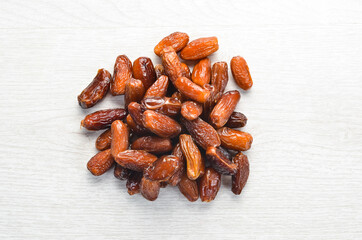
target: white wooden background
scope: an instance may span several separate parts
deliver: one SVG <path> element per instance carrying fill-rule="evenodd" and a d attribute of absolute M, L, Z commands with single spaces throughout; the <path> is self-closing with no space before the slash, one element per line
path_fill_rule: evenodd
<path fill-rule="evenodd" d="M 3 0 L 0 6 L 0 239 L 7 239 L 362 239 L 362 2 L 357 0 L 343 1 L 236 1 L 197 1 L 115 0 L 93 1 Z M 241 196 L 234 196 L 230 190 L 230 179 L 225 178 L 216 200 L 208 204 L 200 202 L 190 203 L 173 187 L 162 189 L 158 201 L 148 202 L 140 196 L 128 196 L 123 182 L 114 179 L 112 171 L 100 177 L 93 177 L 86 169 L 87 160 L 95 154 L 94 141 L 98 133 L 89 133 L 79 127 L 80 121 L 86 114 L 96 110 L 118 106 L 123 102 L 122 97 L 109 97 L 92 109 L 82 111 L 75 98 L 93 78 L 98 68 L 104 67 L 111 71 L 117 54 L 127 54 L 132 61 L 140 56 L 150 56 L 156 63 L 160 62 L 153 52 L 154 45 L 163 37 L 174 31 L 186 31 L 192 39 L 207 36 L 218 36 L 220 45 L 219 51 L 211 57 L 212 61 L 229 61 L 234 55 L 242 55 L 247 59 L 255 83 L 250 92 L 243 93 L 239 109 L 250 118 L 246 130 L 254 135 L 254 144 L 248 155 L 252 166 L 249 181 Z M 236 88 L 232 80 L 227 88 Z"/>

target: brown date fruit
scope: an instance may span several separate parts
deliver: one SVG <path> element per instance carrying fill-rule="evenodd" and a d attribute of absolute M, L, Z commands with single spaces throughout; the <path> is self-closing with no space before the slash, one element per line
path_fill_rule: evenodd
<path fill-rule="evenodd" d="M 128 150 L 121 152 L 115 157 L 115 161 L 121 166 L 132 170 L 141 172 L 155 161 L 158 160 L 156 156 L 152 154 L 142 150 Z"/>
<path fill-rule="evenodd" d="M 168 77 L 164 75 L 161 75 L 147 90 L 145 94 L 144 93 L 144 98 L 157 97 L 161 97 L 161 98 L 166 96 L 167 91 L 169 83 Z"/>
<path fill-rule="evenodd" d="M 138 150 L 144 150 L 150 153 L 157 154 L 161 154 L 169 152 L 172 150 L 172 143 L 170 139 L 168 138 L 162 138 L 155 136 L 145 136 L 139 138 L 132 143 L 131 148 L 131 149 Z"/>
<path fill-rule="evenodd" d="M 230 117 L 228 121 L 225 126 L 231 128 L 240 128 L 245 126 L 247 122 L 247 118 L 243 113 L 237 112 L 233 112 Z"/>
<path fill-rule="evenodd" d="M 156 112 L 151 110 L 146 110 L 143 114 L 143 123 L 144 127 L 145 127 L 152 132 L 157 135 L 164 138 L 172 138 L 177 136 L 181 131 L 181 127 L 178 122 L 177 122 L 173 119 L 165 115 Z"/>
<path fill-rule="evenodd" d="M 144 177 L 150 180 L 157 181 L 167 181 L 171 178 L 170 177 L 174 175 L 180 167 L 180 159 L 177 157 L 173 155 L 166 155 L 161 157 L 157 160 L 151 165 L 147 168 L 144 171 Z"/>
<path fill-rule="evenodd" d="M 176 186 L 180 181 L 182 177 L 185 172 L 185 158 L 184 158 L 179 142 L 174 148 L 172 154 L 172 155 L 176 156 L 179 161 L 179 167 L 176 172 L 172 175 L 168 181 L 168 183 L 172 186 Z"/>
<path fill-rule="evenodd" d="M 224 91 L 228 82 L 228 66 L 226 62 L 217 62 L 213 64 L 212 68 L 211 83 L 214 87 L 215 91 L 215 95 L 219 95 L 223 94 Z"/>
<path fill-rule="evenodd" d="M 237 105 L 240 99 L 240 93 L 236 90 L 232 90 L 234 91 L 229 91 L 223 94 L 222 96 L 213 109 L 210 115 L 210 123 L 213 125 L 217 128 L 223 127 L 226 124 Z"/>
<path fill-rule="evenodd" d="M 145 89 L 147 89 L 155 82 L 156 78 L 156 73 L 152 62 L 150 58 L 146 57 L 141 57 L 137 59 L 136 59 L 133 64 L 133 74 L 134 78 L 141 80 Z"/>
<path fill-rule="evenodd" d="M 212 168 L 210 167 L 206 169 L 204 176 L 202 176 L 199 182 L 199 188 L 200 198 L 202 202 L 209 202 L 215 199 L 216 196 L 220 188 L 221 184 L 221 174 L 216 171 Z"/>
<path fill-rule="evenodd" d="M 135 135 L 142 136 L 147 135 L 152 133 L 145 128 L 139 125 L 137 125 L 129 113 L 126 118 L 126 120 L 127 124 L 131 131 L 131 132 L 135 134 Z"/>
<path fill-rule="evenodd" d="M 125 98 L 124 96 L 125 102 L 125 106 L 127 109 L 128 104 L 132 102 L 137 102 L 141 101 L 144 95 L 145 91 L 142 81 L 141 81 L 137 79 L 131 78 L 126 82 L 125 93 Z"/>
<path fill-rule="evenodd" d="M 182 70 L 183 74 L 183 78 L 184 77 L 191 79 L 191 73 L 189 68 L 185 63 L 181 63 Z"/>
<path fill-rule="evenodd" d="M 155 97 L 151 97 L 153 98 L 146 98 L 141 101 L 142 105 L 146 108 L 150 110 L 153 110 L 159 113 L 166 115 L 170 117 L 173 117 L 179 114 L 181 109 L 181 101 L 176 98 L 172 98 L 167 97 L 163 98 Z"/>
<path fill-rule="evenodd" d="M 168 184 L 168 182 L 160 182 L 160 187 L 162 188 L 166 188 Z"/>
<path fill-rule="evenodd" d="M 216 131 L 211 125 L 204 121 L 200 118 L 194 119 L 196 120 L 189 121 L 181 117 L 181 121 L 198 145 L 202 147 L 205 151 L 208 147 L 217 147 L 221 145 L 220 139 Z"/>
<path fill-rule="evenodd" d="M 189 98 L 195 101 L 200 103 L 204 103 L 209 98 L 210 94 L 209 90 L 205 89 L 194 83 L 190 80 L 189 79 L 184 77 L 179 77 L 174 83 L 175 87 L 184 95 Z"/>
<path fill-rule="evenodd" d="M 116 165 L 114 169 L 114 175 L 117 179 L 121 180 L 125 180 L 128 179 L 131 170 L 128 169 L 121 166 L 117 164 Z"/>
<path fill-rule="evenodd" d="M 110 127 L 112 123 L 116 120 L 123 120 L 126 116 L 127 113 L 125 109 L 119 108 L 115 109 L 110 109 L 97 111 L 86 116 L 81 122 L 81 126 L 89 130 L 99 130 L 104 129 Z"/>
<path fill-rule="evenodd" d="M 136 194 L 140 192 L 140 186 L 142 178 L 142 172 L 138 172 L 130 170 L 128 170 L 129 172 L 129 176 L 128 174 L 126 186 L 128 190 L 129 195 L 133 195 Z"/>
<path fill-rule="evenodd" d="M 198 178 L 200 174 L 200 171 L 202 163 L 202 157 L 200 151 L 194 142 L 191 136 L 192 135 L 182 134 L 179 136 L 179 140 L 182 152 L 185 157 L 187 165 L 186 169 L 187 171 L 187 176 L 192 180 L 194 180 Z"/>
<path fill-rule="evenodd" d="M 208 56 L 217 51 L 219 47 L 218 43 L 218 39 L 215 37 L 207 37 L 203 38 L 200 38 L 192 41 L 187 45 L 182 50 L 180 54 L 181 58 L 187 60 L 196 60 L 204 58 Z"/>
<path fill-rule="evenodd" d="M 140 104 L 135 102 L 131 102 L 128 106 L 128 111 L 135 123 L 140 126 L 144 127 L 143 122 L 143 117 L 144 107 Z"/>
<path fill-rule="evenodd" d="M 155 67 L 156 77 L 157 79 L 163 75 L 165 75 L 165 71 L 164 68 L 162 64 L 156 64 Z"/>
<path fill-rule="evenodd" d="M 112 156 L 111 155 L 111 150 L 109 149 L 103 151 L 98 153 L 90 159 L 88 163 L 87 162 L 87 167 L 88 169 L 93 175 L 98 176 L 103 174 L 113 166 L 114 160 Z"/>
<path fill-rule="evenodd" d="M 160 182 L 156 181 L 152 181 L 144 177 L 143 177 L 140 184 L 140 191 L 143 197 L 148 200 L 151 201 L 152 201 L 156 200 L 159 194 L 160 188 Z"/>
<path fill-rule="evenodd" d="M 171 98 L 175 98 L 181 101 L 182 102 L 184 102 L 186 99 L 187 98 L 183 95 L 177 90 L 171 95 Z"/>
<path fill-rule="evenodd" d="M 125 55 L 121 55 L 117 57 L 114 67 L 114 71 L 113 76 L 110 87 L 110 91 L 112 95 L 123 95 L 125 92 L 126 81 L 132 77 L 132 64 L 128 57 Z"/>
<path fill-rule="evenodd" d="M 236 173 L 237 169 L 237 165 L 229 160 L 226 156 L 224 156 L 222 152 L 218 149 L 214 147 L 209 147 L 206 152 L 206 157 L 211 164 L 213 168 L 217 171 L 222 174 L 229 175 L 233 175 Z"/>
<path fill-rule="evenodd" d="M 185 33 L 179 32 L 175 32 L 171 34 L 162 39 L 159 43 L 155 46 L 154 51 L 156 55 L 161 56 L 161 53 L 163 49 L 167 47 L 171 47 L 177 52 L 184 48 L 187 44 L 189 40 L 189 36 Z"/>
<path fill-rule="evenodd" d="M 190 121 L 194 120 L 200 116 L 202 112 L 202 105 L 196 102 L 192 101 L 185 101 L 187 102 L 183 102 L 181 108 L 181 115 L 186 119 Z"/>
<path fill-rule="evenodd" d="M 103 69 L 99 69 L 97 73 L 97 74 L 93 80 L 82 92 L 78 97 L 78 101 L 80 106 L 83 108 L 88 108 L 92 107 L 104 97 L 108 91 L 110 85 L 111 79 L 111 75 L 107 70 Z"/>
<path fill-rule="evenodd" d="M 234 79 L 238 86 L 244 90 L 248 90 L 252 87 L 253 83 L 250 73 L 249 68 L 244 58 L 240 56 L 235 56 L 237 57 L 233 57 L 230 63 L 231 69 L 232 74 Z"/>
<path fill-rule="evenodd" d="M 197 63 L 193 69 L 192 76 L 192 81 L 198 85 L 202 87 L 206 84 L 210 83 L 211 75 L 211 63 L 209 58 L 204 58 Z"/>
<path fill-rule="evenodd" d="M 197 182 L 195 180 L 191 180 L 186 176 L 188 175 L 184 174 L 181 179 L 178 185 L 178 187 L 181 193 L 191 202 L 197 201 L 198 197 L 199 199 L 199 194 Z"/>
<path fill-rule="evenodd" d="M 111 129 L 109 129 L 105 131 L 97 138 L 95 145 L 97 149 L 97 150 L 102 151 L 110 148 L 111 146 L 112 137 L 111 134 Z"/>
<path fill-rule="evenodd" d="M 165 73 L 169 78 L 170 78 L 171 82 L 175 82 L 178 78 L 183 76 L 182 66 L 179 58 L 175 51 L 172 47 L 167 47 L 165 48 L 164 48 L 161 54 L 162 58 L 162 63 L 164 67 Z"/>
<path fill-rule="evenodd" d="M 252 136 L 248 133 L 233 129 L 226 127 L 224 127 L 217 130 L 217 132 L 221 141 L 221 145 L 225 148 L 238 151 L 245 151 L 249 149 L 251 147 L 253 140 Z"/>
<path fill-rule="evenodd" d="M 232 176 L 232 192 L 237 195 L 240 195 L 248 179 L 249 173 L 249 162 L 247 156 L 240 152 L 233 159 L 233 160 L 237 165 L 238 166 L 236 174 Z"/>
<path fill-rule="evenodd" d="M 124 151 L 128 149 L 129 143 L 129 131 L 126 125 L 126 124 L 119 120 L 117 120 L 112 123 L 111 128 L 111 135 L 112 139 L 111 146 L 111 153 L 114 158 L 116 158 L 119 153 Z"/>

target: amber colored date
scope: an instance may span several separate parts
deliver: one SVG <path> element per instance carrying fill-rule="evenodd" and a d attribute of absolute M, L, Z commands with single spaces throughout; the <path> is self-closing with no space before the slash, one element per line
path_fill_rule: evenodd
<path fill-rule="evenodd" d="M 162 63 L 164 67 L 165 73 L 170 79 L 172 83 L 173 82 L 177 80 L 177 78 L 184 76 L 183 75 L 182 66 L 179 58 L 175 51 L 172 47 L 168 47 L 164 48 L 161 54 L 162 59 Z"/>
<path fill-rule="evenodd" d="M 128 149 L 129 143 L 129 132 L 127 127 L 126 124 L 119 120 L 117 120 L 112 123 L 111 128 L 112 141 L 111 144 L 111 153 L 113 157 L 117 157 L 118 154 Z"/>
<path fill-rule="evenodd" d="M 232 74 L 234 79 L 238 86 L 244 90 L 248 90 L 252 87 L 253 83 L 250 73 L 249 68 L 244 58 L 240 56 L 235 56 L 237 57 L 233 57 L 230 63 L 231 69 Z"/>
<path fill-rule="evenodd" d="M 108 91 L 110 85 L 111 79 L 111 75 L 107 70 L 103 69 L 99 69 L 97 73 L 97 74 L 93 80 L 82 92 L 78 97 L 78 101 L 80 106 L 83 108 L 88 108 L 92 107 L 104 97 Z"/>
<path fill-rule="evenodd" d="M 219 173 L 212 168 L 208 167 L 205 171 L 205 172 L 204 176 L 200 178 L 199 185 L 199 190 L 200 198 L 202 202 L 209 202 L 215 199 L 216 196 L 220 188 L 221 184 L 221 177 L 220 173 Z"/>
<path fill-rule="evenodd" d="M 111 129 L 109 129 L 105 131 L 97 138 L 95 145 L 97 149 L 97 150 L 102 151 L 110 148 L 111 146 L 112 137 L 111 134 Z"/>
<path fill-rule="evenodd" d="M 115 157 L 115 161 L 120 165 L 126 168 L 128 168 L 135 171 L 142 171 L 150 165 L 155 161 L 158 160 L 156 156 L 152 154 L 142 150 L 127 150 L 122 152 L 121 152 Z"/>
<path fill-rule="evenodd" d="M 156 112 L 151 110 L 146 110 L 143 114 L 143 123 L 144 127 L 145 127 L 152 132 L 157 135 L 164 138 L 172 138 L 177 136 L 181 131 L 181 127 L 178 122 L 177 122 L 173 119 L 165 115 Z"/>
<path fill-rule="evenodd" d="M 168 116 L 171 117 L 175 116 L 179 114 L 181 109 L 181 101 L 178 99 L 173 97 L 169 98 L 170 97 L 161 98 L 157 97 L 154 97 L 150 98 L 146 98 L 141 101 L 142 105 L 146 108 L 150 110 L 153 110 L 157 112 Z"/>
<path fill-rule="evenodd" d="M 236 173 L 237 169 L 237 165 L 229 160 L 226 156 L 224 156 L 222 152 L 218 149 L 214 147 L 209 147 L 206 152 L 206 156 L 208 160 L 211 164 L 215 170 L 222 174 L 228 175 L 232 175 Z"/>
<path fill-rule="evenodd" d="M 185 157 L 187 165 L 186 169 L 187 173 L 187 176 L 192 180 L 194 180 L 198 178 L 200 174 L 201 164 L 202 166 L 202 157 L 200 151 L 194 142 L 191 136 L 186 134 L 181 134 L 179 137 L 180 144 L 182 152 Z"/>
<path fill-rule="evenodd" d="M 237 195 L 241 194 L 242 190 L 244 187 L 248 179 L 249 173 L 249 162 L 247 156 L 240 152 L 233 159 L 233 160 L 237 165 L 238 166 L 236 174 L 232 176 L 232 192 Z"/>
<path fill-rule="evenodd" d="M 125 89 L 125 106 L 127 107 L 129 103 L 133 102 L 137 102 L 141 101 L 143 97 L 145 92 L 145 88 L 141 80 L 131 78 L 127 81 Z"/>
<path fill-rule="evenodd" d="M 132 76 L 132 64 L 128 57 L 125 55 L 121 55 L 117 57 L 114 67 L 114 71 L 113 76 L 110 87 L 110 91 L 112 95 L 121 95 L 125 93 L 125 88 L 127 80 L 131 78 Z"/>
<path fill-rule="evenodd" d="M 152 201 L 156 200 L 159 194 L 160 188 L 160 182 L 150 180 L 144 177 L 143 177 L 141 181 L 140 187 L 140 191 L 143 197 L 148 200 L 151 201 Z"/>
<path fill-rule="evenodd" d="M 200 116 L 202 112 L 202 105 L 196 102 L 192 101 L 185 101 L 187 102 L 183 102 L 181 108 L 181 115 L 186 119 L 190 121 L 194 120 Z"/>
<path fill-rule="evenodd" d="M 180 54 L 181 58 L 187 60 L 196 60 L 204 58 L 208 56 L 217 51 L 219 47 L 218 43 L 218 39 L 215 37 L 204 37 L 206 38 L 201 38 L 191 41 L 187 46 L 183 48 Z"/>
<path fill-rule="evenodd" d="M 191 202 L 197 201 L 198 197 L 199 199 L 199 194 L 197 182 L 194 180 L 189 179 L 186 174 L 184 174 L 181 179 L 178 185 L 178 187 L 181 193 Z"/>
<path fill-rule="evenodd" d="M 207 89 L 203 88 L 198 85 L 194 83 L 189 79 L 184 77 L 179 77 L 174 83 L 175 87 L 184 95 L 189 98 L 197 102 L 202 103 L 206 102 L 206 101 L 210 95 L 210 93 Z"/>
<path fill-rule="evenodd" d="M 126 116 L 126 110 L 121 108 L 116 108 L 118 109 L 110 109 L 97 111 L 86 116 L 81 122 L 81 126 L 89 130 L 99 130 L 104 129 L 110 127 L 113 121 L 118 120 L 123 120 Z"/>
<path fill-rule="evenodd" d="M 157 79 L 163 75 L 165 75 L 165 71 L 164 68 L 162 64 L 156 64 L 155 67 L 155 71 Z"/>
<path fill-rule="evenodd" d="M 156 73 L 152 62 L 150 58 L 146 57 L 141 57 L 137 59 L 136 59 L 133 64 L 133 74 L 134 78 L 141 80 L 145 88 L 146 89 L 147 89 L 155 82 L 156 78 Z"/>
<path fill-rule="evenodd" d="M 144 127 L 143 122 L 143 115 L 144 109 L 142 105 L 138 103 L 134 102 L 131 102 L 128 106 L 128 111 L 135 123 L 140 126 Z"/>
<path fill-rule="evenodd" d="M 234 91 L 229 91 L 223 94 L 222 96 L 213 109 L 210 115 L 210 120 L 211 124 L 215 126 L 217 128 L 219 128 L 225 125 L 229 119 L 235 108 L 240 99 L 240 93 L 236 90 L 232 90 Z"/>
<path fill-rule="evenodd" d="M 180 167 L 180 159 L 177 157 L 173 155 L 166 155 L 161 157 L 157 160 L 151 165 L 147 168 L 144 171 L 144 177 L 150 180 L 157 181 L 166 181 L 170 179 L 170 177 L 174 175 Z"/>
<path fill-rule="evenodd" d="M 139 125 L 137 125 L 129 113 L 126 118 L 126 121 L 128 126 L 133 134 L 140 136 L 142 136 L 150 134 L 150 131 L 149 131 L 145 128 Z"/>
<path fill-rule="evenodd" d="M 221 145 L 226 148 L 229 149 L 239 151 L 245 151 L 249 149 L 251 147 L 253 140 L 252 136 L 248 133 L 233 129 L 226 127 L 224 127 L 217 130 L 219 136 L 221 141 Z"/>
<path fill-rule="evenodd" d="M 192 81 L 198 85 L 202 87 L 206 84 L 210 83 L 211 75 L 211 63 L 209 58 L 204 58 L 197 63 L 193 69 L 192 76 Z"/>
<path fill-rule="evenodd" d="M 183 74 L 183 78 L 184 77 L 191 79 L 191 72 L 189 68 L 185 63 L 181 63 L 182 70 Z"/>
<path fill-rule="evenodd" d="M 122 180 L 127 180 L 130 174 L 131 170 L 128 169 L 121 166 L 117 164 L 116 165 L 114 169 L 114 175 L 117 179 Z"/>
<path fill-rule="evenodd" d="M 88 163 L 87 162 L 87 167 L 88 169 L 93 175 L 98 176 L 103 174 L 113 166 L 114 160 L 112 156 L 111 155 L 111 151 L 112 150 L 108 149 L 101 152 L 100 152 L 90 159 Z"/>
<path fill-rule="evenodd" d="M 155 46 L 154 51 L 156 55 L 161 56 L 161 53 L 163 49 L 167 47 L 171 47 L 177 52 L 184 48 L 187 44 L 189 40 L 189 38 L 188 34 L 180 32 L 175 32 L 171 34 L 162 39 L 159 43 Z"/>
<path fill-rule="evenodd" d="M 130 170 L 129 169 L 129 174 L 127 178 L 127 181 L 126 186 L 128 190 L 129 195 L 133 195 L 139 193 L 140 191 L 140 186 L 142 178 L 142 172 L 138 172 Z"/>
<path fill-rule="evenodd" d="M 175 186 L 180 182 L 182 177 L 185 172 L 185 158 L 184 158 L 179 142 L 174 148 L 172 154 L 172 155 L 176 156 L 179 161 L 179 167 L 177 171 L 172 175 L 168 181 L 168 182 L 171 186 Z"/>
<path fill-rule="evenodd" d="M 166 95 L 169 83 L 168 77 L 164 75 L 162 75 L 149 87 L 144 95 L 144 98 L 159 97 L 165 97 Z"/>
<path fill-rule="evenodd" d="M 172 150 L 172 143 L 170 139 L 168 138 L 162 138 L 155 136 L 145 136 L 137 139 L 132 143 L 131 148 L 131 149 L 138 150 L 144 150 L 151 153 L 156 154 L 161 154 L 169 152 Z"/>

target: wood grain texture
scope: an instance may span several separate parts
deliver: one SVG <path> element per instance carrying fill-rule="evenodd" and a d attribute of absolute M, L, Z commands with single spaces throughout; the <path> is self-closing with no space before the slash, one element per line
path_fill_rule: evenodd
<path fill-rule="evenodd" d="M 362 92 L 362 5 L 361 1 L 205 1 L 153 1 L 57 1 L 38 0 L 30 1 L 10 0 L 1 2 L 0 15 L 0 69 L 1 73 L 0 116 L 0 239 L 266 239 L 362 239 Z M 94 177 L 86 170 L 86 163 L 96 152 L 94 142 L 99 133 L 80 129 L 80 121 L 87 113 L 123 104 L 123 97 L 108 97 L 90 110 L 81 110 L 75 98 L 93 78 L 98 68 L 105 68 L 112 71 L 115 58 L 120 54 L 127 54 L 132 61 L 140 56 L 150 56 L 155 63 L 161 62 L 153 53 L 153 46 L 164 36 L 175 31 L 186 31 L 192 39 L 207 36 L 219 37 L 220 50 L 211 57 L 211 61 L 229 61 L 234 55 L 242 55 L 248 62 L 254 81 L 254 87 L 248 92 L 243 92 L 238 109 L 249 118 L 246 130 L 254 136 L 254 144 L 248 154 L 251 168 L 249 181 L 241 196 L 234 196 L 230 190 L 230 178 L 223 178 L 222 187 L 215 201 L 209 204 L 188 202 L 174 187 L 162 189 L 157 202 L 148 202 L 140 196 L 128 196 L 124 183 L 114 178 L 111 171 L 100 177 Z M 231 80 L 227 89 L 237 88 Z"/>

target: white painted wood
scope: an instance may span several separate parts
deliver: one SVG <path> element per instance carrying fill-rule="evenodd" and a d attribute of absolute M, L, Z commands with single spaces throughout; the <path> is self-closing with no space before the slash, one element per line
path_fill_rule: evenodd
<path fill-rule="evenodd" d="M 37 0 L 31 1 L 9 0 L 0 3 L 0 70 L 1 74 L 0 115 L 0 239 L 9 239 L 362 239 L 362 47 L 362 1 L 188 1 L 114 1 L 57 1 Z M 126 54 L 133 60 L 140 56 L 150 56 L 156 63 L 160 61 L 153 53 L 153 47 L 161 38 L 174 31 L 185 31 L 193 38 L 216 35 L 219 39 L 221 49 L 212 56 L 212 61 L 229 61 L 233 55 L 241 55 L 247 58 L 255 84 L 250 92 L 243 93 L 239 109 L 250 118 L 246 130 L 254 135 L 254 145 L 248 153 L 251 164 L 251 174 L 248 183 L 241 196 L 234 196 L 230 190 L 230 179 L 225 178 L 216 200 L 210 204 L 190 203 L 174 188 L 162 189 L 158 201 L 147 202 L 140 196 L 128 196 L 124 183 L 115 179 L 110 172 L 100 177 L 93 177 L 85 167 L 87 160 L 96 153 L 93 142 L 99 133 L 90 133 L 79 128 L 79 122 L 87 113 L 104 108 L 117 106 L 124 100 L 110 96 L 90 110 L 81 110 L 75 98 L 93 78 L 98 68 L 104 67 L 111 70 L 117 54 Z M 235 88 L 232 80 L 227 88 Z"/>

